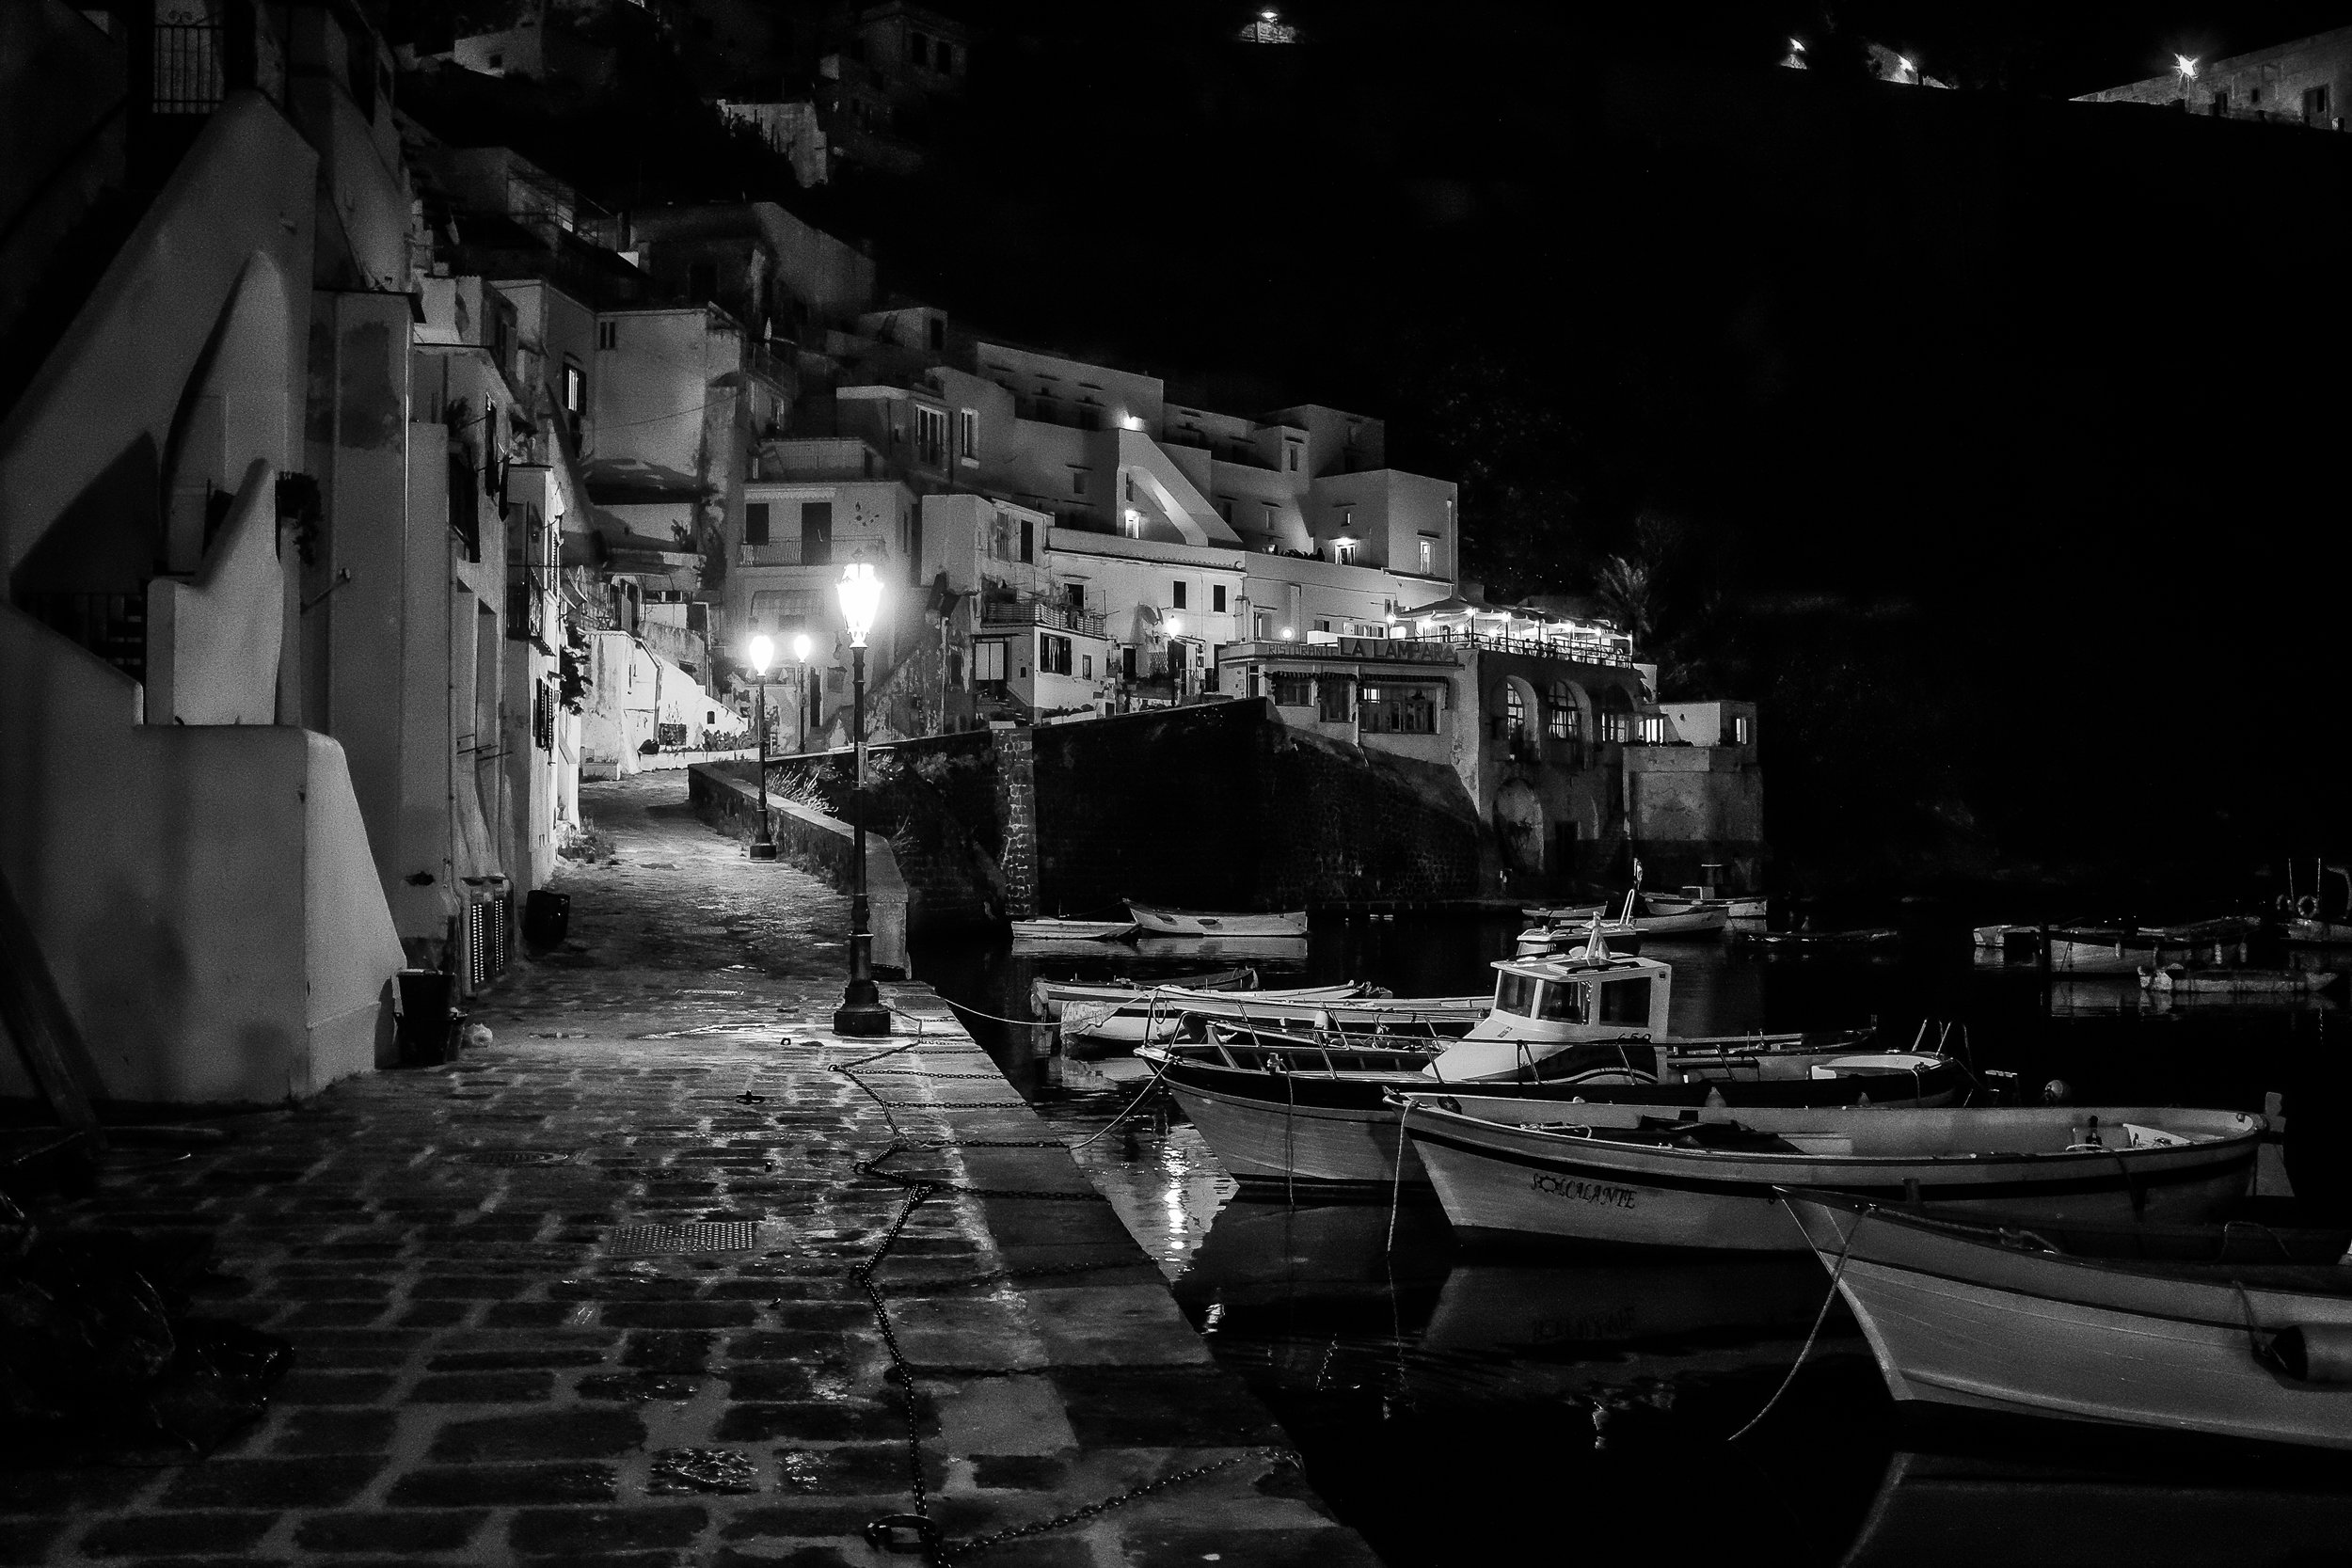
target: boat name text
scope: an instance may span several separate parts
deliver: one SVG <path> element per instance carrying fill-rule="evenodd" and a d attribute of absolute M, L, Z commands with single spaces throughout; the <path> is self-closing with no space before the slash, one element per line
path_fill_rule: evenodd
<path fill-rule="evenodd" d="M 1585 1181 L 1538 1171 L 1533 1174 L 1533 1187 L 1537 1191 L 1549 1193 L 1570 1199 L 1628 1210 L 1634 1209 L 1635 1190 L 1628 1187 Z"/>

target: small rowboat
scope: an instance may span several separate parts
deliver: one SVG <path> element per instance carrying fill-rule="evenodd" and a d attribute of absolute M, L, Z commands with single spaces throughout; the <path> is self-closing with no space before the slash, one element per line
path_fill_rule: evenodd
<path fill-rule="evenodd" d="M 2296 995 L 2322 991 L 2333 985 L 2338 975 L 2329 971 L 2223 969 L 2194 970 L 2176 964 L 2154 970 L 2143 967 L 2138 973 L 2141 990 L 2161 993 L 2229 996 L 2261 996 Z"/>
<path fill-rule="evenodd" d="M 1293 989 L 1243 991 L 1206 991 L 1173 986 L 1157 987 L 1124 999 L 1104 999 L 1099 1002 L 1065 1001 L 1058 1016 L 1064 1041 L 1090 1040 L 1116 1045 L 1136 1045 L 1173 1038 L 1188 1014 L 1278 1028 L 1327 1026 L 1332 1005 L 1368 996 L 1370 989 L 1361 983 Z"/>
<path fill-rule="evenodd" d="M 1924 1213 L 1834 1195 L 1791 1191 L 1785 1198 L 1807 1243 L 1833 1270 L 1896 1400 L 2352 1449 L 2352 1268 L 2341 1261 L 2348 1232 L 2279 1232 L 2258 1226 L 2203 1227 L 2194 1232 L 2132 1227 L 2110 1232 L 2018 1229 L 1975 1215 Z"/>
<path fill-rule="evenodd" d="M 1027 938 L 1098 941 L 1117 941 L 1134 934 L 1138 928 L 1134 921 L 1088 921 L 1056 918 L 1013 920 L 1009 924 L 1012 935 Z"/>
<path fill-rule="evenodd" d="M 1742 1251 L 1785 1251 L 1806 1244 L 1781 1207 L 1775 1187 L 1827 1188 L 1896 1203 L 1968 1203 L 2030 1223 L 2116 1222 L 2202 1223 L 2216 1220 L 2246 1192 L 2266 1124 L 2261 1117 L 2223 1111 L 2148 1107 L 1953 1109 L 1659 1109 L 1619 1104 L 1564 1105 L 1502 1098 L 1419 1092 L 1397 1095 L 1406 1129 L 1458 1235 L 1468 1239 L 1594 1243 Z"/>
<path fill-rule="evenodd" d="M 1195 991 L 1255 991 L 1260 978 L 1253 968 L 1242 967 L 1175 976 L 1166 980 L 1120 980 L 1107 983 L 1088 983 L 1037 979 L 1030 990 L 1031 1010 L 1043 1019 L 1059 1020 L 1067 1004 L 1094 1005 L 1108 1001 L 1124 1001 L 1145 996 L 1162 986 L 1181 987 Z"/>
<path fill-rule="evenodd" d="M 1128 910 L 1143 933 L 1150 935 L 1203 937 L 1304 936 L 1308 930 L 1308 916 L 1305 911 L 1263 913 L 1184 911 L 1131 903 Z"/>

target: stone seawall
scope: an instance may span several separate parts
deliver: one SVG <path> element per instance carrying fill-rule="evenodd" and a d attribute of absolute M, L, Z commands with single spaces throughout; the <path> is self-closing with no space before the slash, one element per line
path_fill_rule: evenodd
<path fill-rule="evenodd" d="M 769 804 L 770 825 L 781 858 L 818 875 L 836 890 L 849 891 L 853 859 L 853 829 L 849 823 L 771 795 Z M 888 836 L 868 830 L 866 852 L 866 877 L 872 941 L 871 957 L 875 969 L 898 977 L 910 974 L 907 947 L 910 896 Z M 697 765 L 689 770 L 690 795 L 698 816 L 721 831 L 749 840 L 757 835 L 760 816 L 755 761 L 744 769 L 755 777 L 736 778 L 721 765 Z"/>

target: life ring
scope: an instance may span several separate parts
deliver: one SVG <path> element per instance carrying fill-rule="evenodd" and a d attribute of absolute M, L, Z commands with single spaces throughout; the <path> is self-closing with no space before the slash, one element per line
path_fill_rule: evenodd
<path fill-rule="evenodd" d="M 2307 919 L 2316 918 L 2319 912 L 2319 900 L 2315 895 L 2307 894 L 2296 899 L 2295 906 L 2296 913 Z"/>

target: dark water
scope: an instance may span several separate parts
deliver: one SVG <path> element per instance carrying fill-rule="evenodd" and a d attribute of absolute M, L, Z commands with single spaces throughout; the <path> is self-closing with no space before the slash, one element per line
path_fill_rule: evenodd
<path fill-rule="evenodd" d="M 1755 1562 L 2352 1562 L 2352 1465 L 2340 1457 L 2050 1424 L 1898 1417 L 1864 1345 L 1813 1259 L 1565 1260 L 1464 1252 L 1433 1203 L 1310 1204 L 1239 1195 L 1182 1115 L 1154 1102 L 1081 1153 L 1220 1360 L 1245 1378 L 1288 1427 L 1319 1493 L 1396 1568 L 1493 1562 L 1561 1563 L 1598 1551 Z M 2029 968 L 1986 972 L 1949 939 L 1883 960 L 1758 960 L 1716 944 L 1651 944 L 1648 953 L 1674 965 L 1673 1027 L 1678 1035 L 1875 1023 L 1895 1041 L 1943 1038 L 2028 1101 L 2055 1079 L 2076 1102 L 2182 1103 L 2260 1111 L 2274 1092 L 2295 1109 L 2344 1103 L 2348 1023 L 2327 1003 L 2265 1008 L 2147 1001 L 2127 979 L 2046 984 Z M 1250 958 L 1267 986 L 1367 978 L 1406 995 L 1482 992 L 1520 922 L 1396 919 L 1319 922 L 1302 950 Z M 1030 955 L 998 943 L 918 950 L 917 972 L 954 1003 L 1007 1018 L 1023 1017 L 1033 978 L 1166 977 L 1238 961 L 1231 955 Z M 977 1037 L 1048 1116 L 1096 1128 L 1128 1105 L 1148 1075 L 1133 1060 L 1057 1061 L 1043 1031 L 966 1017 Z M 2310 1116 L 2289 1157 L 2316 1179 L 2347 1167 Z M 1818 1321 L 1819 1338 L 1768 1417 L 1738 1443 L 1727 1441 L 1781 1390 Z"/>

